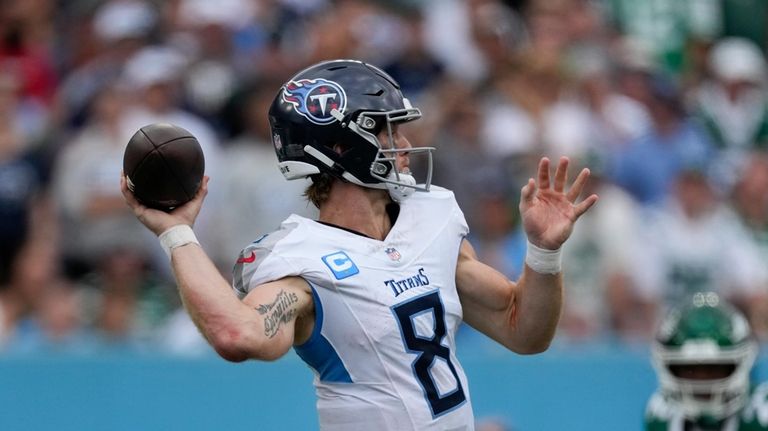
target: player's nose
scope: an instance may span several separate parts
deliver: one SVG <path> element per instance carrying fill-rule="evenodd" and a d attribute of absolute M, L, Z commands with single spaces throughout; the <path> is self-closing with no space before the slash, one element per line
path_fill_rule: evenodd
<path fill-rule="evenodd" d="M 409 169 L 410 160 L 409 156 L 411 152 L 407 151 L 398 151 L 396 155 L 399 170 L 402 171 Z M 408 149 L 412 148 L 410 142 L 406 138 L 402 137 L 402 142 L 398 142 L 396 146 L 400 150 L 404 149 Z"/>
<path fill-rule="evenodd" d="M 399 149 L 408 149 L 412 148 L 412 146 L 410 142 L 405 135 L 401 133 L 397 133 L 395 139 L 395 147 Z M 409 153 L 405 152 L 403 154 L 407 155 Z"/>

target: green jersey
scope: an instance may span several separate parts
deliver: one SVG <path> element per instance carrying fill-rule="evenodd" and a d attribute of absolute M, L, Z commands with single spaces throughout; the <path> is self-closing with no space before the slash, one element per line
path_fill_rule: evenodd
<path fill-rule="evenodd" d="M 710 427 L 704 427 L 694 422 L 685 420 L 681 409 L 673 402 L 666 399 L 661 393 L 655 392 L 649 401 L 645 413 L 645 431 L 715 431 Z M 748 402 L 739 412 L 724 420 L 717 431 L 768 431 L 768 383 L 763 383 L 753 389 Z"/>

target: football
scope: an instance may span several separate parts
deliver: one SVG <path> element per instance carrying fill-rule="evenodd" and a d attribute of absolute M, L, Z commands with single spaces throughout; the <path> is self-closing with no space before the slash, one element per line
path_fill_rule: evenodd
<path fill-rule="evenodd" d="M 203 179 L 205 164 L 202 149 L 197 139 L 188 131 L 180 127 L 166 123 L 155 123 L 140 128 L 130 139 L 125 150 L 123 162 L 123 170 L 129 188 L 140 203 L 152 208 L 169 211 L 191 200 L 197 192 Z"/>

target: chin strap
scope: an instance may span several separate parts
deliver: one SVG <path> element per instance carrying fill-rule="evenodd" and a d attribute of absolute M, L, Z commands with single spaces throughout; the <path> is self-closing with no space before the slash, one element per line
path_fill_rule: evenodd
<path fill-rule="evenodd" d="M 415 178 L 411 175 L 406 173 L 398 173 L 399 180 L 402 184 L 391 183 L 389 182 L 385 183 L 390 196 L 395 202 L 400 202 L 412 195 L 415 190 L 416 182 Z M 390 174 L 390 177 L 394 178 L 395 174 Z"/>

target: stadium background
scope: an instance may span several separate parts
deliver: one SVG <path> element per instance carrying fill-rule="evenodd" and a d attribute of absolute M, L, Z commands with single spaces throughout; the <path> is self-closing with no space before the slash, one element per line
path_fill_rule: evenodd
<path fill-rule="evenodd" d="M 579 224 L 563 255 L 567 279 L 566 307 L 556 341 L 544 355 L 521 357 L 503 351 L 469 329 L 461 329 L 459 347 L 481 429 L 548 430 L 640 430 L 644 402 L 656 386 L 647 348 L 655 324 L 664 308 L 692 290 L 716 290 L 747 312 L 764 347 L 768 336 L 768 108 L 765 55 L 768 38 L 768 3 L 762 0 L 409 0 L 168 0 L 4 0 L 0 2 L 0 430 L 244 429 L 314 429 L 316 424 L 310 371 L 292 354 L 277 363 L 229 364 L 213 356 L 181 309 L 164 256 L 154 240 L 127 211 L 117 187 L 125 142 L 140 126 L 160 120 L 190 129 L 204 145 L 212 191 L 195 231 L 226 277 L 239 250 L 292 212 L 314 214 L 299 196 L 305 184 L 284 182 L 276 168 L 264 112 L 280 84 L 299 68 L 326 58 L 359 58 L 381 66 L 397 78 L 425 118 L 406 130 L 413 144 L 437 146 L 435 183 L 454 189 L 471 227 L 471 240 L 483 258 L 514 278 L 520 273 L 525 243 L 517 222 L 516 197 L 539 157 L 569 155 L 578 166 L 590 166 L 601 201 Z M 768 379 L 768 363 L 759 359 L 755 379 Z"/>

